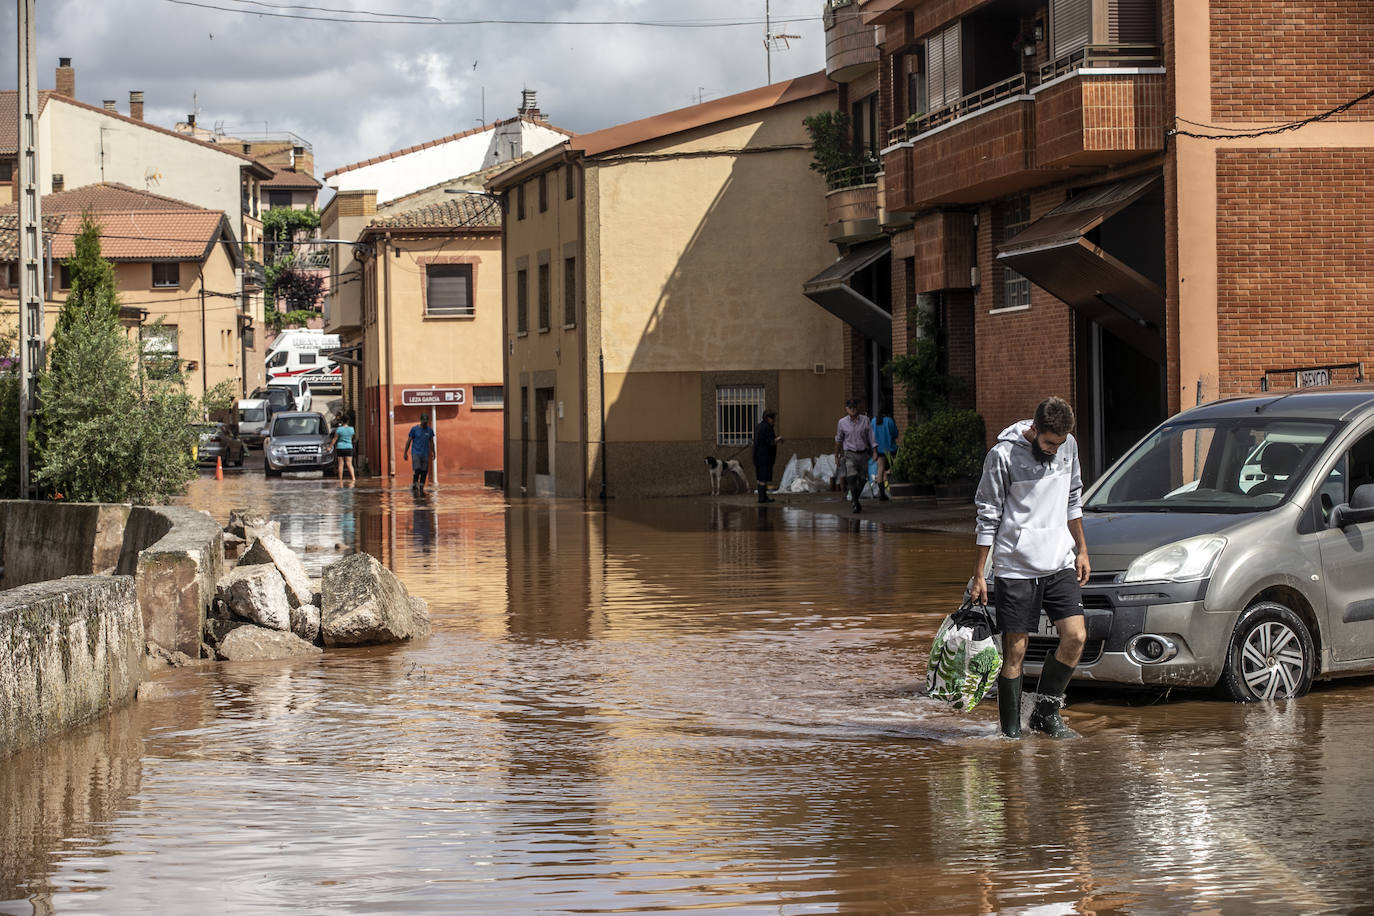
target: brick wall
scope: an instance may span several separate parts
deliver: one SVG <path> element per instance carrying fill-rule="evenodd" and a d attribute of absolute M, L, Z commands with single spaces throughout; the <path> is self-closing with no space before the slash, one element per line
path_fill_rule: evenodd
<path fill-rule="evenodd" d="M 903 356 L 910 352 L 910 344 L 916 329 L 909 319 L 911 307 L 915 304 L 915 293 L 912 287 L 913 269 L 913 258 L 901 257 L 895 247 L 891 260 L 892 358 Z M 892 415 L 901 430 L 905 430 L 912 422 L 911 413 L 907 405 L 908 388 L 893 379 L 893 394 Z M 910 236 L 908 231 L 893 237 Z"/>
<path fill-rule="evenodd" d="M 1163 149 L 1167 115 L 1163 74 L 1077 76 L 1054 85 L 1037 95 L 1035 107 L 1035 161 L 1041 166 L 1108 161 Z"/>
<path fill-rule="evenodd" d="M 978 257 L 982 279 L 973 304 L 973 324 L 976 337 L 976 407 L 984 417 L 990 441 L 1012 422 L 1032 416 L 1035 406 L 1048 395 L 1065 397 L 1077 410 L 1073 311 L 1067 305 L 1033 284 L 1030 309 L 1000 314 L 989 314 L 996 305 L 1000 285 L 990 281 L 996 274 L 994 242 L 994 207 L 986 204 L 979 209 Z M 1031 199 L 1031 218 L 1035 220 L 1064 200 L 1063 190 L 1036 192 Z"/>
<path fill-rule="evenodd" d="M 915 141 L 910 200 L 920 207 L 943 203 L 970 203 L 1013 190 L 1001 185 L 1008 183 L 1023 187 L 1044 180 L 1045 175 L 1032 171 L 1034 146 L 1034 103 L 1028 100 L 1013 102 L 954 123 L 944 129 Z"/>
<path fill-rule="evenodd" d="M 876 62 L 878 54 L 874 41 L 874 30 L 872 26 L 863 25 L 858 6 L 841 7 L 835 11 L 834 26 L 825 32 L 826 48 L 826 68 L 827 74 Z"/>
<path fill-rule="evenodd" d="M 1283 118 L 1296 119 L 1323 112 L 1359 96 L 1374 86 L 1374 4 L 1367 0 L 1307 0 L 1299 5 L 1287 0 L 1210 0 L 1212 106 L 1214 120 L 1247 119 L 1271 122 Z M 1335 117 L 1351 120 L 1374 117 L 1374 104 L 1367 102 Z"/>
<path fill-rule="evenodd" d="M 1374 324 L 1368 317 L 1374 298 L 1374 167 L 1374 149 L 1296 149 L 1218 150 L 1217 157 L 1217 199 L 1218 317 L 1220 384 L 1222 396 L 1257 390 L 1263 369 L 1374 360 Z M 1270 380 L 1276 388 L 1291 385 L 1291 378 Z"/>
<path fill-rule="evenodd" d="M 919 292 L 971 287 L 971 269 L 975 263 L 975 231 L 972 214 L 967 212 L 943 211 L 927 214 L 916 221 L 913 227 L 914 245 L 914 289 Z"/>

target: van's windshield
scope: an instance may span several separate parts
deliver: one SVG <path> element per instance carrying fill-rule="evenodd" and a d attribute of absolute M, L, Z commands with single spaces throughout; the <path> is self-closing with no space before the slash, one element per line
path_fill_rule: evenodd
<path fill-rule="evenodd" d="M 273 424 L 271 434 L 272 438 L 287 436 L 303 436 L 324 435 L 325 431 L 323 418 L 317 415 L 310 416 L 277 417 Z"/>
<path fill-rule="evenodd" d="M 262 422 L 266 420 L 266 412 L 264 408 L 260 407 L 248 407 L 239 409 L 240 422 Z"/>
<path fill-rule="evenodd" d="M 1280 418 L 1249 417 L 1171 424 L 1160 428 L 1136 446 L 1116 468 L 1094 488 L 1084 504 L 1085 511 L 1130 511 L 1243 513 L 1265 511 L 1279 504 L 1305 473 L 1339 425 L 1332 421 L 1300 420 Z"/>

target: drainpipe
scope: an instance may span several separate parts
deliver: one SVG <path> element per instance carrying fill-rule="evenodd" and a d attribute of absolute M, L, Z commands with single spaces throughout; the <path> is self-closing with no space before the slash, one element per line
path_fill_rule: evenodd
<path fill-rule="evenodd" d="M 203 274 L 204 262 L 202 261 L 198 269 L 199 281 L 200 315 L 202 346 L 202 357 L 201 361 L 202 377 L 202 404 L 205 394 L 208 390 L 208 365 L 207 358 L 208 354 L 207 343 L 205 294 Z"/>
<path fill-rule="evenodd" d="M 501 192 L 498 205 L 502 226 L 500 237 L 501 270 L 502 362 L 504 404 L 502 414 L 502 492 L 509 497 L 513 494 L 510 470 L 514 464 L 512 458 L 516 452 L 512 445 L 510 436 L 511 424 L 510 412 L 513 401 L 512 373 L 513 351 L 507 342 L 511 339 L 507 310 L 508 296 L 507 267 L 510 263 L 506 218 L 509 192 Z"/>
<path fill-rule="evenodd" d="M 387 476 L 394 477 L 394 410 L 392 330 L 390 285 L 389 250 L 391 233 L 387 232 L 382 240 L 381 249 L 383 280 L 384 336 L 386 363 L 385 390 L 386 395 L 385 418 L 387 450 L 385 463 L 387 468 Z"/>
<path fill-rule="evenodd" d="M 582 159 L 568 154 L 567 159 L 567 168 L 576 170 L 575 195 L 579 203 L 578 212 L 579 265 L 580 278 L 576 277 L 578 302 L 579 370 L 580 387 L 579 422 L 579 440 L 581 444 L 581 471 L 582 487 L 585 499 L 587 476 L 587 435 L 589 420 L 589 407 L 587 395 L 587 382 L 589 330 L 587 321 L 588 251 L 586 226 L 588 204 L 586 198 L 585 166 Z M 603 445 L 602 464 L 603 477 L 602 488 L 602 499 L 605 494 L 605 458 Z M 604 392 L 603 388 L 603 424 L 604 428 Z"/>

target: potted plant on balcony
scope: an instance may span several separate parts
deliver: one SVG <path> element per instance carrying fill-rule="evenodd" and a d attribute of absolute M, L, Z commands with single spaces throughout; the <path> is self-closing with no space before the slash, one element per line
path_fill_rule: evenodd
<path fill-rule="evenodd" d="M 813 161 L 810 168 L 826 177 L 828 189 L 835 190 L 865 183 L 865 160 L 856 149 L 850 133 L 850 119 L 845 113 L 838 111 L 824 111 L 806 118 L 802 121 L 812 140 Z"/>

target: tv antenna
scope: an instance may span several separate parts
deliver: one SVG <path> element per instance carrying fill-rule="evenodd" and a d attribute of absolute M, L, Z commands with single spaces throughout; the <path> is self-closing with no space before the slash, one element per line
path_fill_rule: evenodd
<path fill-rule="evenodd" d="M 764 44 L 765 50 L 767 83 L 771 85 L 772 81 L 771 74 L 771 56 L 774 51 L 790 50 L 790 40 L 800 40 L 800 35 L 780 33 L 774 34 L 771 30 L 771 0 L 765 0 L 765 31 Z"/>

